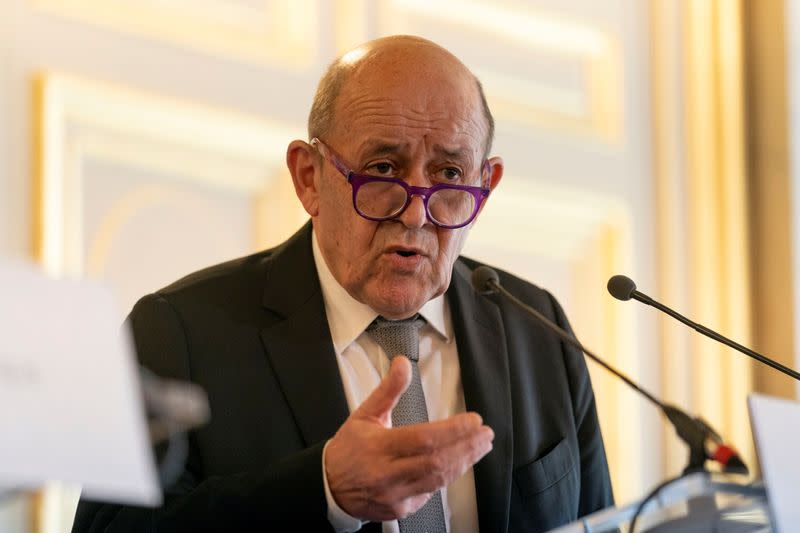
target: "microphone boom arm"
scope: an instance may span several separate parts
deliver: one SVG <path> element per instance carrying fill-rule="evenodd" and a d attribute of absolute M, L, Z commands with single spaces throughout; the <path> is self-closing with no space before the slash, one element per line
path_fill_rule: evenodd
<path fill-rule="evenodd" d="M 799 381 L 800 381 L 800 373 L 770 358 L 756 352 L 702 325 L 691 320 L 679 313 L 644 294 L 637 290 L 632 290 L 630 297 L 655 308 L 665 313 L 702 334 L 710 338 L 728 346 L 754 359 Z"/>
<path fill-rule="evenodd" d="M 537 310 L 525 303 L 503 287 L 494 274 L 481 280 L 483 285 L 492 291 L 483 291 L 484 295 L 493 291 L 498 292 L 532 315 L 565 342 L 581 351 L 592 360 L 627 384 L 659 408 L 672 425 L 678 436 L 689 447 L 689 460 L 684 472 L 704 469 L 706 459 L 720 460 L 718 454 L 707 451 L 706 444 L 710 439 L 728 454 L 723 463 L 726 470 L 747 473 L 747 467 L 734 451 L 723 443 L 717 433 L 701 419 L 690 416 L 679 408 L 661 401 L 648 391 L 604 361 L 572 336 Z"/>
<path fill-rule="evenodd" d="M 640 393 L 656 406 L 663 409 L 665 405 L 649 392 L 634 382 L 624 374 L 607 363 L 584 346 L 575 338 L 569 335 L 560 327 L 535 309 L 519 299 L 499 284 L 493 280 L 489 280 L 487 284 L 491 285 L 493 289 L 501 293 L 513 302 L 533 315 L 544 325 L 564 341 L 586 354 L 592 360 L 622 380 L 628 385 Z"/>

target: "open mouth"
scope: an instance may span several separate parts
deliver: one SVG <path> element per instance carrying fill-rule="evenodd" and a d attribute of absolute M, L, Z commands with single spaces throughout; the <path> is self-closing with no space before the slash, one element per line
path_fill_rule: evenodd
<path fill-rule="evenodd" d="M 411 257 L 417 255 L 417 253 L 413 251 L 412 251 L 399 250 L 395 252 L 403 257 Z"/>

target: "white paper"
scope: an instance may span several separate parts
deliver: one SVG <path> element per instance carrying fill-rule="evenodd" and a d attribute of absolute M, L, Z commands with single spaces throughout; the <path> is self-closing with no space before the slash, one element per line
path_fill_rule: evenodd
<path fill-rule="evenodd" d="M 797 452 L 800 448 L 800 403 L 782 399 L 755 394 L 751 394 L 748 399 L 751 421 L 761 467 L 773 520 L 773 528 L 782 533 L 795 531 L 800 521 L 800 463 L 797 459 Z"/>
<path fill-rule="evenodd" d="M 0 486 L 8 488 L 34 488 L 52 480 L 81 484 L 86 497 L 108 501 L 157 506 L 162 499 L 150 446 L 135 360 L 127 332 L 121 328 L 122 318 L 108 290 L 96 283 L 49 280 L 31 267 L 0 262 L 0 444 Z"/>

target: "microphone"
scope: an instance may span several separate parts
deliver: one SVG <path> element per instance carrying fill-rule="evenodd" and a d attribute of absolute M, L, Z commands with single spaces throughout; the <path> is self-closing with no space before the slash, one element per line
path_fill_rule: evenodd
<path fill-rule="evenodd" d="M 500 285 L 499 276 L 495 270 L 485 265 L 477 268 L 472 272 L 471 281 L 474 288 L 482 295 L 487 295 L 495 293 Z"/>
<path fill-rule="evenodd" d="M 633 295 L 635 293 L 640 294 L 636 289 L 635 283 L 628 277 L 621 275 L 614 275 L 608 280 L 607 288 L 611 295 L 620 300 L 625 301 L 629 300 Z"/>
<path fill-rule="evenodd" d="M 695 322 L 637 290 L 636 285 L 631 279 L 623 275 L 614 275 L 609 280 L 607 286 L 609 292 L 614 298 L 624 301 L 634 299 L 651 306 L 665 313 L 702 334 L 736 350 L 799 381 L 800 381 L 800 373 L 790 368 L 785 366 L 770 358 L 740 344 L 702 325 Z"/>
<path fill-rule="evenodd" d="M 689 463 L 684 472 L 702 468 L 706 460 L 712 460 L 722 465 L 725 471 L 746 474 L 748 470 L 746 465 L 733 448 L 724 443 L 718 433 L 700 418 L 692 417 L 677 407 L 663 402 L 585 347 L 572 335 L 539 312 L 516 297 L 500 284 L 499 276 L 495 270 L 487 266 L 480 266 L 472 272 L 471 280 L 474 288 L 482 295 L 501 294 L 517 306 L 529 314 L 567 343 L 578 349 L 591 359 L 621 380 L 660 409 L 673 426 L 677 434 L 689 447 Z"/>
<path fill-rule="evenodd" d="M 168 487 L 177 481 L 183 471 L 189 452 L 189 442 L 186 434 L 187 430 L 204 424 L 210 419 L 210 411 L 207 394 L 200 386 L 191 383 L 162 378 L 143 366 L 139 366 L 142 394 L 150 432 L 151 443 L 159 445 L 156 451 L 158 462 L 158 473 L 163 487 Z"/>

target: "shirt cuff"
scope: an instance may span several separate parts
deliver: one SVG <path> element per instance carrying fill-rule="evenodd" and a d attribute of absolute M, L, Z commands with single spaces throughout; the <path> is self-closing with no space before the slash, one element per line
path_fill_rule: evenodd
<path fill-rule="evenodd" d="M 349 533 L 357 531 L 363 526 L 364 522 L 351 516 L 338 506 L 330 490 L 325 467 L 325 460 L 327 448 L 330 440 L 324 445 L 322 459 L 322 472 L 325 495 L 328 509 L 327 516 L 330 523 L 334 530 L 338 533 Z"/>

